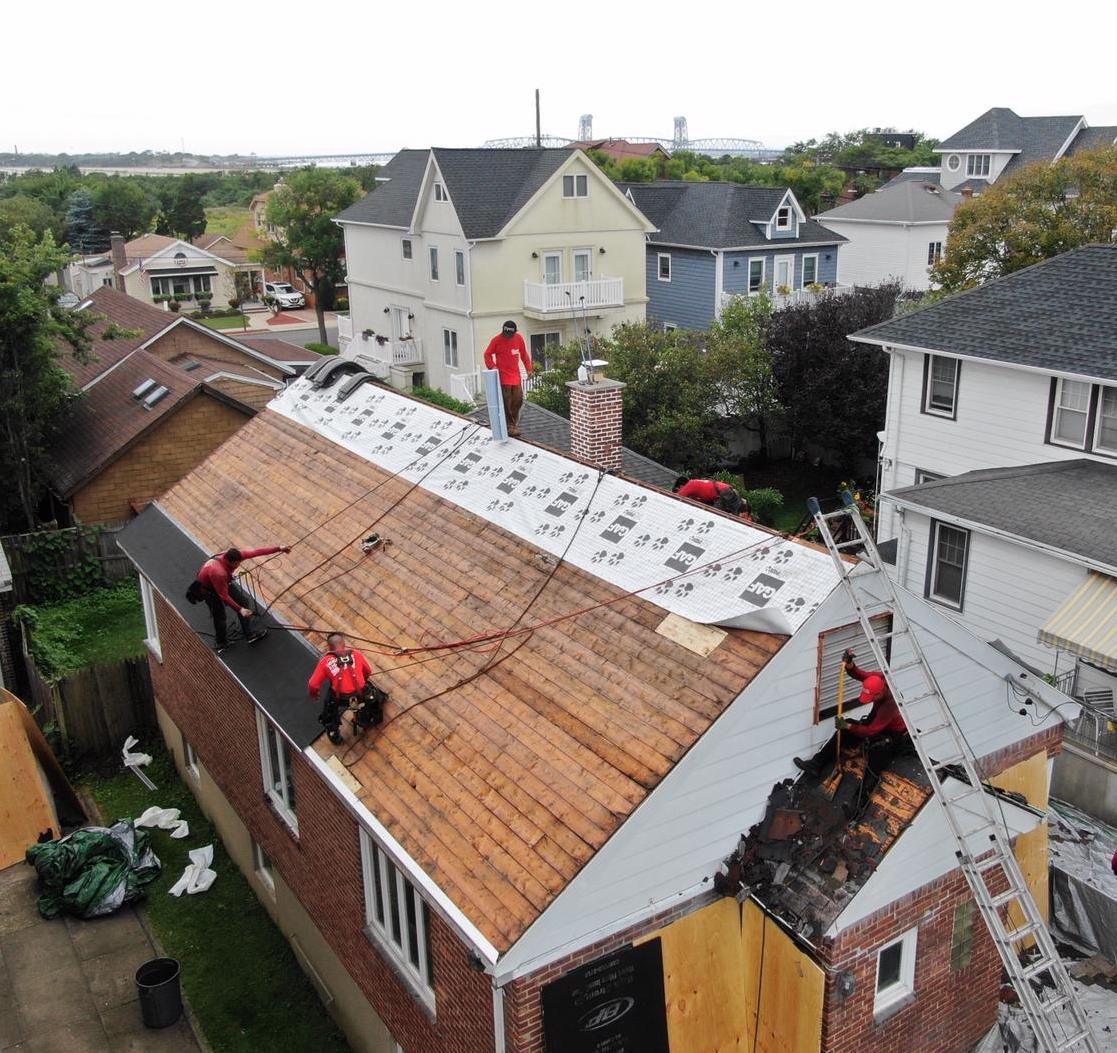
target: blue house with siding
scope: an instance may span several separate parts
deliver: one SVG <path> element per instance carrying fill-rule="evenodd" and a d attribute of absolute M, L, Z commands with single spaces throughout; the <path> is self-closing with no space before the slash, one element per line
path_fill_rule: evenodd
<path fill-rule="evenodd" d="M 719 315 L 724 294 L 755 294 L 766 289 L 776 303 L 793 301 L 808 287 L 838 285 L 838 250 L 846 239 L 807 217 L 790 188 L 752 186 L 728 182 L 659 181 L 651 183 L 620 183 L 621 188 L 659 230 L 647 239 L 647 319 L 666 326 L 705 329 Z"/>

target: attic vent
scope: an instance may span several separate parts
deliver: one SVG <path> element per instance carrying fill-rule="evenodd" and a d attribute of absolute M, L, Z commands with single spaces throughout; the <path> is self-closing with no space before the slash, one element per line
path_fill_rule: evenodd
<path fill-rule="evenodd" d="M 143 403 L 146 408 L 150 409 L 163 399 L 169 394 L 169 390 L 166 386 L 160 385 L 153 390 L 143 399 Z"/>
<path fill-rule="evenodd" d="M 150 392 L 157 384 L 154 380 L 149 378 L 140 383 L 132 392 L 132 397 L 138 400 L 142 398 Z"/>

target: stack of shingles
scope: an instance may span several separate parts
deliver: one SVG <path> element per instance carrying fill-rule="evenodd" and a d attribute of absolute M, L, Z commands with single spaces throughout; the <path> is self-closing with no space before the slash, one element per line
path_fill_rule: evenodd
<path fill-rule="evenodd" d="M 715 877 L 715 888 L 727 895 L 750 894 L 805 939 L 816 942 L 871 875 L 885 854 L 930 796 L 930 787 L 915 757 L 899 758 L 882 778 L 863 813 L 851 823 L 848 817 L 856 804 L 864 762 L 859 756 L 846 760 L 845 774 L 832 798 L 825 793 L 824 782 L 807 775 L 775 785 L 764 818 L 742 838 L 736 851 L 726 862 L 726 870 Z"/>

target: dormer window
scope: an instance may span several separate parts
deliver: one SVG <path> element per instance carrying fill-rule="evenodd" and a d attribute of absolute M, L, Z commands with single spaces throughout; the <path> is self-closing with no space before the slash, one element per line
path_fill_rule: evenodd
<path fill-rule="evenodd" d="M 448 197 L 444 185 L 439 182 L 434 182 L 434 199 L 437 201 L 448 201 Z"/>
<path fill-rule="evenodd" d="M 777 210 L 776 217 L 776 230 L 787 230 L 791 229 L 792 223 L 792 209 L 788 206 L 782 206 Z"/>
<path fill-rule="evenodd" d="M 967 158 L 967 175 L 971 177 L 988 177 L 990 170 L 990 163 L 991 159 L 989 154 L 970 154 Z"/>
<path fill-rule="evenodd" d="M 584 174 L 573 174 L 569 175 L 564 175 L 562 181 L 564 198 L 583 198 L 588 196 L 588 176 Z"/>

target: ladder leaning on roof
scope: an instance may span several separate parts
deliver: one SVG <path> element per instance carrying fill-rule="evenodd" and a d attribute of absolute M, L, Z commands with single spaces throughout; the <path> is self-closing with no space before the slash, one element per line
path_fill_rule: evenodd
<path fill-rule="evenodd" d="M 843 507 L 824 514 L 815 497 L 807 505 L 852 601 L 874 657 L 891 690 L 954 839 L 956 856 L 1043 1053 L 1101 1053 L 1070 979 L 1015 858 L 999 806 L 983 788 L 975 756 L 947 702 L 898 599 L 896 591 L 850 492 L 842 493 Z M 836 541 L 830 523 L 844 518 L 852 528 L 852 541 Z M 878 633 L 871 620 L 887 612 L 892 615 L 891 630 Z M 857 547 L 868 569 L 845 562 L 841 555 Z M 1034 953 L 1024 962 L 1015 946 L 1032 938 L 1035 942 Z M 892 654 L 903 651 L 897 665 L 891 665 L 885 643 Z"/>

